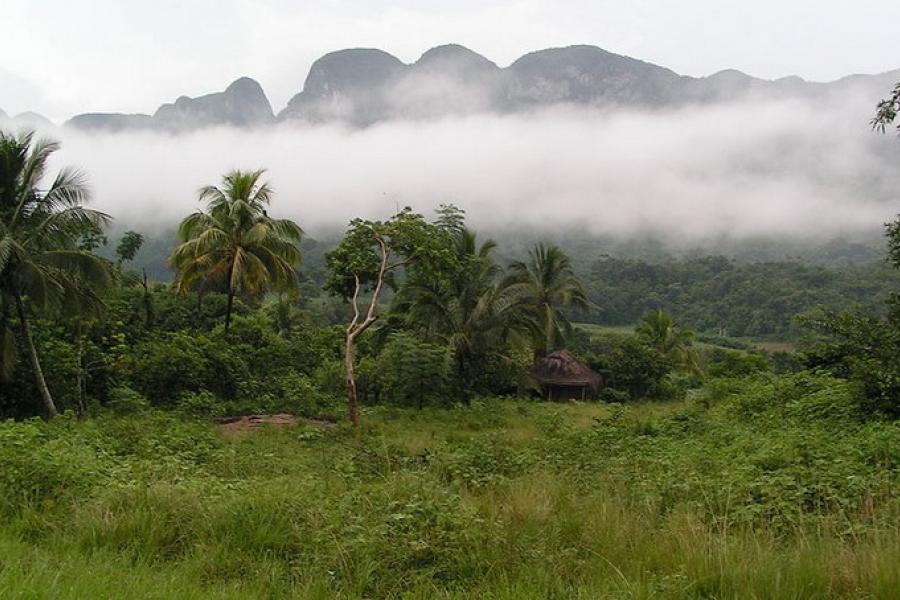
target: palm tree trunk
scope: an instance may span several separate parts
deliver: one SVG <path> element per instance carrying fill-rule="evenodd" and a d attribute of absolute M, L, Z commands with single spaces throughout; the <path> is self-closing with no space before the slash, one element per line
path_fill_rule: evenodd
<path fill-rule="evenodd" d="M 226 311 L 225 322 L 225 326 L 224 330 L 226 335 L 229 333 L 233 303 L 234 295 L 233 291 L 229 288 L 227 299 Z"/>
<path fill-rule="evenodd" d="M 229 268 L 227 286 L 228 284 L 227 297 L 226 315 L 224 332 L 227 337 L 228 333 L 229 333 L 235 288 L 233 278 L 235 265 L 233 257 Z"/>
<path fill-rule="evenodd" d="M 142 286 L 144 291 L 143 296 L 143 301 L 145 313 L 145 325 L 147 329 L 152 328 L 154 318 L 153 317 L 154 310 L 153 309 L 153 299 L 149 290 L 148 279 L 146 268 L 141 271 L 143 271 Z"/>
<path fill-rule="evenodd" d="M 85 378 L 86 372 L 84 356 L 84 338 L 79 334 L 77 346 L 77 374 L 76 379 L 77 397 L 78 409 L 79 415 L 84 416 L 86 412 L 84 399 L 86 387 L 85 382 Z"/>
<path fill-rule="evenodd" d="M 48 418 L 55 417 L 58 413 L 45 379 L 37 352 L 34 344 L 29 322 L 28 321 L 23 300 L 19 294 L 15 294 L 15 298 L 17 310 L 23 341 L 27 349 L 38 388 L 41 395 Z"/>

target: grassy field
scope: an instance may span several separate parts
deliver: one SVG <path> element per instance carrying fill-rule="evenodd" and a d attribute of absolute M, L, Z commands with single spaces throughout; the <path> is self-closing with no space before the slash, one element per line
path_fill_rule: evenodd
<path fill-rule="evenodd" d="M 754 348 L 768 352 L 791 352 L 795 350 L 794 343 L 762 340 L 757 340 L 750 338 L 725 338 L 739 346 L 743 346 L 749 349 Z M 635 334 L 635 325 L 617 326 L 602 325 L 589 323 L 577 323 L 576 327 L 586 332 L 591 336 L 618 336 Z M 712 349 L 717 348 L 734 349 L 730 346 L 722 346 L 701 341 L 696 342 L 697 347 L 704 349 Z"/>
<path fill-rule="evenodd" d="M 685 402 L 635 405 L 551 404 L 495 399 L 453 409 L 367 409 L 361 435 L 343 426 L 304 425 L 226 436 L 212 423 L 163 412 L 0 424 L 0 597 L 7 598 L 674 598 L 895 598 L 900 585 L 900 425 L 859 420 L 845 382 L 809 375 L 717 381 Z"/>

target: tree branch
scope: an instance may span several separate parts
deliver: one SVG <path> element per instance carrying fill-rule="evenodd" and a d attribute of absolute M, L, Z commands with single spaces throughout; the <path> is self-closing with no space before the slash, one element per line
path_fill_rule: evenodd
<path fill-rule="evenodd" d="M 361 287 L 361 283 L 358 275 L 354 273 L 355 286 L 354 293 L 352 297 L 352 304 L 354 315 L 348 327 L 347 331 L 348 335 L 352 333 L 359 320 L 360 313 L 358 303 L 358 298 Z"/>
<path fill-rule="evenodd" d="M 380 295 L 388 268 L 388 263 L 390 255 L 390 249 L 381 236 L 377 235 L 374 237 L 380 245 L 382 257 L 376 286 L 372 296 L 366 318 L 366 322 L 373 321 L 376 319 L 375 313 Z M 366 327 L 371 324 L 369 322 Z"/>

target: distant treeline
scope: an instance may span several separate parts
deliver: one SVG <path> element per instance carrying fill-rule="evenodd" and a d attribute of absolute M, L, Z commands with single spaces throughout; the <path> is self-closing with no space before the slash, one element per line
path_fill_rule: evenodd
<path fill-rule="evenodd" d="M 751 254 L 735 260 L 726 256 L 674 257 L 661 248 L 649 255 L 645 246 L 624 249 L 627 254 L 641 258 L 598 257 L 601 243 L 574 243 L 571 239 L 566 246 L 595 306 L 588 312 L 577 315 L 579 320 L 606 325 L 631 325 L 650 312 L 662 307 L 677 316 L 683 323 L 703 333 L 734 337 L 752 337 L 781 341 L 794 340 L 800 333 L 795 326 L 795 317 L 822 307 L 838 310 L 858 307 L 870 314 L 882 312 L 888 293 L 900 283 L 900 275 L 883 261 L 876 246 L 834 243 L 830 253 L 823 247 L 816 260 L 809 256 L 781 261 L 757 261 Z M 321 241 L 306 237 L 302 244 L 303 256 L 301 268 L 302 294 L 308 300 L 324 295 L 322 289 L 327 273 L 324 256 L 337 242 L 333 239 Z M 145 268 L 151 281 L 170 282 L 174 274 L 167 265 L 167 259 L 177 242 L 173 232 L 150 235 L 133 262 L 138 269 Z M 511 242 L 500 262 L 523 258 L 527 247 L 521 238 Z M 112 248 L 99 251 L 112 257 Z"/>
<path fill-rule="evenodd" d="M 818 306 L 838 310 L 859 307 L 869 314 L 881 313 L 891 290 L 896 290 L 900 279 L 897 272 L 881 261 L 845 269 L 836 269 L 789 261 L 739 264 L 721 256 L 653 262 L 607 257 L 593 261 L 581 275 L 594 306 L 590 312 L 581 316 L 584 320 L 607 325 L 631 325 L 648 312 L 664 307 L 687 325 L 703 332 L 736 337 L 746 336 L 776 340 L 794 339 L 799 335 L 794 316 L 814 311 Z"/>

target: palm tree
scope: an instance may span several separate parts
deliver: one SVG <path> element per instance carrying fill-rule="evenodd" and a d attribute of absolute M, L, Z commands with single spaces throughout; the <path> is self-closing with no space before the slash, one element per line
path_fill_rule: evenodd
<path fill-rule="evenodd" d="M 112 281 L 107 263 L 78 246 L 83 237 L 99 234 L 109 219 L 108 215 L 82 207 L 91 197 L 82 172 L 69 168 L 61 170 L 46 189 L 41 187 L 50 156 L 61 147 L 57 142 L 34 139 L 33 132 L 14 136 L 0 132 L 0 330 L 2 371 L 10 373 L 15 347 L 9 327 L 14 310 L 18 321 L 20 341 L 27 353 L 46 413 L 51 417 L 57 415 L 57 409 L 46 383 L 31 331 L 30 319 L 35 315 L 58 310 L 71 315 L 81 315 L 98 312 L 103 305 L 96 293 Z"/>
<path fill-rule="evenodd" d="M 490 352 L 504 349 L 512 335 L 529 331 L 527 311 L 517 298 L 498 282 L 502 271 L 493 260 L 492 255 L 497 243 L 489 240 L 478 246 L 475 233 L 464 228 L 454 233 L 456 254 L 461 269 L 446 281 L 416 281 L 407 283 L 398 292 L 392 313 L 403 315 L 407 326 L 421 331 L 427 337 L 445 344 L 450 350 L 458 383 L 471 385 L 476 376 L 477 366 Z"/>
<path fill-rule="evenodd" d="M 670 360 L 672 364 L 689 371 L 695 372 L 699 370 L 696 356 L 692 346 L 694 334 L 691 330 L 681 327 L 673 317 L 661 309 L 647 315 L 640 321 L 635 330 L 638 336 L 648 345 Z"/>
<path fill-rule="evenodd" d="M 295 267 L 300 261 L 299 243 L 303 232 L 297 224 L 287 219 L 274 219 L 268 216 L 266 210 L 273 194 L 271 187 L 260 180 L 265 170 L 249 171 L 235 170 L 224 176 L 222 187 L 206 186 L 199 191 L 199 200 L 207 205 L 207 212 L 196 212 L 183 219 L 179 229 L 180 244 L 169 259 L 178 272 L 174 284 L 178 293 L 185 293 L 196 286 L 201 294 L 211 288 L 225 289 L 228 298 L 225 319 L 225 333 L 229 332 L 234 296 L 239 293 L 257 295 L 269 289 L 288 292 L 296 290 L 298 282 Z"/>
<path fill-rule="evenodd" d="M 565 311 L 569 307 L 587 309 L 589 302 L 581 280 L 575 275 L 569 257 L 556 245 L 546 246 L 539 243 L 529 254 L 529 261 L 526 263 L 519 261 L 512 263 L 505 283 L 518 294 L 525 303 L 531 307 L 534 322 L 533 343 L 536 356 L 549 352 L 561 345 L 571 333 L 572 327 Z"/>

